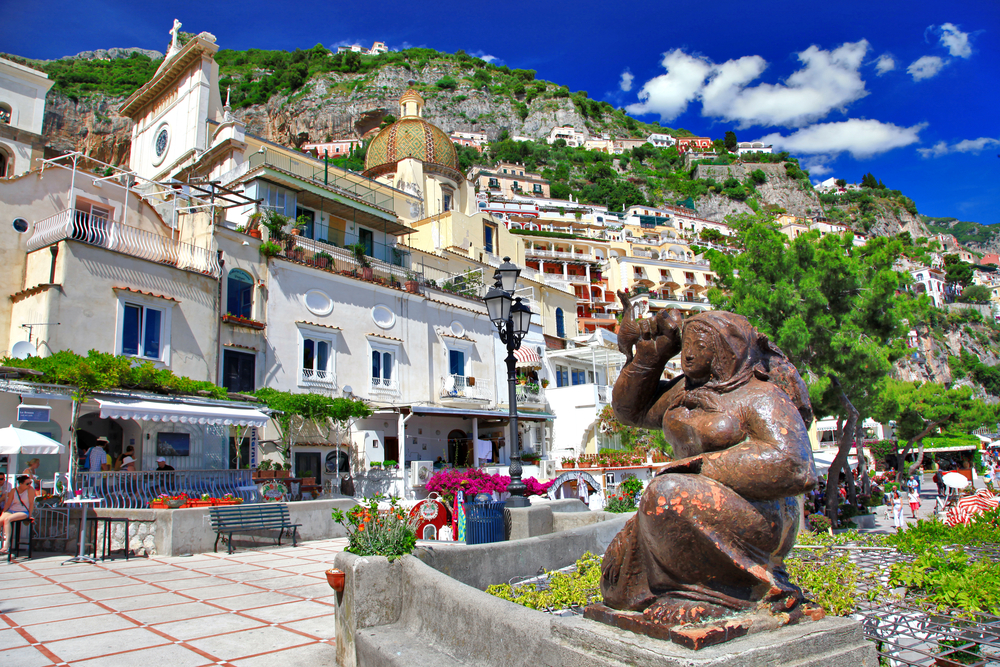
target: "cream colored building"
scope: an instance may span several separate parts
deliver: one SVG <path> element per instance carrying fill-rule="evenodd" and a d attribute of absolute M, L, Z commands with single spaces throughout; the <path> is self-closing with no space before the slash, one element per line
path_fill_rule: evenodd
<path fill-rule="evenodd" d="M 0 178 L 18 176 L 37 166 L 36 159 L 42 157 L 44 144 L 41 134 L 42 132 L 46 94 L 53 84 L 48 74 L 0 57 Z"/>
<path fill-rule="evenodd" d="M 550 197 L 550 182 L 537 174 L 526 171 L 524 165 L 519 163 L 500 162 L 495 168 L 488 169 L 482 168 L 475 170 L 473 177 L 477 190 L 481 193 L 487 193 L 491 197 L 498 197 L 502 199 L 513 199 L 521 195 L 545 198 Z"/>

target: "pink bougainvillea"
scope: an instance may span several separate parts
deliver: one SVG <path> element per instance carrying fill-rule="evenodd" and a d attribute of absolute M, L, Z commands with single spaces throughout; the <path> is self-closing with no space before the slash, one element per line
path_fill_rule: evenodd
<path fill-rule="evenodd" d="M 425 485 L 428 492 L 436 492 L 449 504 L 454 501 L 455 494 L 460 488 L 468 499 L 479 493 L 500 494 L 506 492 L 511 477 L 503 475 L 491 475 L 482 470 L 476 469 L 449 469 L 436 472 Z M 539 483 L 533 476 L 522 480 L 527 488 L 527 495 L 544 495 L 553 482 Z"/>

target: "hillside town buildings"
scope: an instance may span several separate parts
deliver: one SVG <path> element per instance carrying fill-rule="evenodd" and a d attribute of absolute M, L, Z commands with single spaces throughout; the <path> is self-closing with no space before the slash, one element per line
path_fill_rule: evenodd
<path fill-rule="evenodd" d="M 41 136 L 43 123 L 45 95 L 53 84 L 47 74 L 0 57 L 0 136 L 0 178 L 23 174 L 35 166 L 36 159 L 42 157 L 44 144 Z"/>

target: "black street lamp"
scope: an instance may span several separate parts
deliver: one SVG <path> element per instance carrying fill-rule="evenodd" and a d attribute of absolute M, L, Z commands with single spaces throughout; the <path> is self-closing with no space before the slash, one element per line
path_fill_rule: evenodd
<path fill-rule="evenodd" d="M 525 494 L 526 486 L 521 480 L 522 469 L 520 455 L 520 443 L 517 414 L 515 357 L 513 352 L 520 348 L 521 342 L 530 329 L 531 310 L 521 302 L 521 297 L 514 298 L 513 294 L 521 270 L 509 261 L 510 257 L 504 257 L 504 261 L 495 273 L 496 282 L 484 298 L 490 318 L 497 329 L 502 343 L 506 345 L 507 351 L 506 363 L 508 374 L 510 435 L 508 440 L 511 444 L 511 463 L 509 468 L 511 479 L 508 489 L 510 497 L 507 503 L 509 507 L 523 507 L 531 505 Z"/>

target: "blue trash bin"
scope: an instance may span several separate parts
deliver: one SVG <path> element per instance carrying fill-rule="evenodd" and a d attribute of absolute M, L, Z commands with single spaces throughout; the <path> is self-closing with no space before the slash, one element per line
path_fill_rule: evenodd
<path fill-rule="evenodd" d="M 464 504 L 466 515 L 466 544 L 481 544 L 505 541 L 504 515 L 505 501 L 491 501 L 489 502 L 473 502 Z"/>

